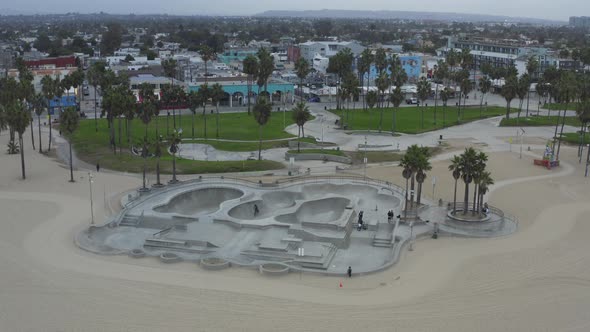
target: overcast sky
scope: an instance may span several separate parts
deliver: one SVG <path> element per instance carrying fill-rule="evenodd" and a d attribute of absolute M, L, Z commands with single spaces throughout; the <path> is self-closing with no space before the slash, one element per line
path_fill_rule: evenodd
<path fill-rule="evenodd" d="M 419 1 L 397 0 L 297 0 L 293 1 L 263 0 L 102 0 L 98 1 L 80 0 L 21 0 L 13 2 L 6 0 L 0 0 L 0 8 L 8 8 L 21 12 L 61 13 L 68 12 L 79 12 L 84 13 L 104 11 L 110 13 L 135 13 L 140 14 L 161 13 L 191 15 L 206 14 L 237 15 L 245 15 L 254 14 L 268 10 L 294 10 L 331 9 L 431 11 L 488 14 L 553 19 L 566 21 L 569 16 L 590 15 L 590 0 L 489 0 L 485 1 L 477 0 L 423 0 Z"/>

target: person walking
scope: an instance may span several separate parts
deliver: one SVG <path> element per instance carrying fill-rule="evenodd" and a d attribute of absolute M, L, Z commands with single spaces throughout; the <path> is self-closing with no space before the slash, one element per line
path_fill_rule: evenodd
<path fill-rule="evenodd" d="M 347 270 L 348 277 L 351 278 L 352 274 L 352 269 L 350 265 Z"/>
<path fill-rule="evenodd" d="M 100 166 L 98 162 L 97 161 L 96 167 L 96 171 L 99 172 L 100 168 Z"/>

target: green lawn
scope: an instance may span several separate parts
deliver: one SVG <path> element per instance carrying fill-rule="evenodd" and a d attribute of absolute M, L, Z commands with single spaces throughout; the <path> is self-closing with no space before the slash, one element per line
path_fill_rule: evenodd
<path fill-rule="evenodd" d="M 213 147 L 218 150 L 240 152 L 257 151 L 259 147 L 259 142 L 233 142 L 210 140 L 205 140 L 201 139 L 199 140 L 191 140 L 183 141 L 183 143 L 190 143 L 207 144 Z M 275 148 L 285 148 L 289 146 L 289 141 L 285 140 L 280 141 L 264 141 L 262 144 L 262 148 L 263 150 Z M 298 140 L 302 141 L 300 142 L 316 143 L 315 139 L 311 138 L 302 138 Z M 297 142 L 297 139 L 293 140 Z"/>
<path fill-rule="evenodd" d="M 581 139 L 581 134 L 577 132 L 575 133 L 564 133 L 562 139 L 562 141 L 573 144 L 579 144 Z M 590 134 L 586 133 L 585 137 L 584 144 L 590 144 Z"/>
<path fill-rule="evenodd" d="M 299 153 L 296 149 L 294 150 L 289 150 L 288 153 L 293 154 L 301 153 L 318 154 L 324 154 L 340 156 L 344 156 L 344 154 L 341 150 L 329 149 L 301 149 Z"/>
<path fill-rule="evenodd" d="M 145 125 L 137 119 L 131 121 L 130 140 L 128 144 L 127 139 L 127 132 L 124 120 L 114 122 L 117 147 L 121 142 L 123 153 L 115 155 L 109 148 L 109 138 L 108 125 L 106 119 L 98 119 L 98 132 L 95 132 L 95 124 L 94 119 L 80 120 L 80 127 L 74 134 L 72 139 L 78 158 L 94 165 L 99 160 L 102 167 L 120 171 L 137 172 L 141 170 L 143 163 L 141 158 L 129 154 L 130 145 L 138 145 L 145 132 Z M 195 173 L 247 171 L 277 169 L 284 167 L 281 163 L 269 161 L 256 161 L 236 162 L 232 161 L 218 162 L 178 160 L 178 173 Z M 220 138 L 225 139 L 253 141 L 258 140 L 258 126 L 252 115 L 248 116 L 247 113 L 226 113 L 220 115 Z M 296 137 L 284 131 L 282 113 L 273 113 L 268 123 L 263 127 L 262 136 L 263 140 Z M 253 151 L 258 149 L 258 142 L 235 143 L 231 142 L 216 142 L 218 147 L 234 151 Z M 158 134 L 166 137 L 166 117 L 159 117 L 151 122 L 148 127 L 148 138 L 153 141 L 156 137 L 156 125 L 159 129 Z M 183 128 L 183 138 L 190 138 L 192 134 L 192 115 L 184 115 L 181 120 L 177 116 L 177 128 Z M 196 115 L 195 120 L 195 138 L 204 138 L 204 120 L 202 115 Z M 207 132 L 209 138 L 215 138 L 215 115 L 207 115 Z M 171 167 L 166 166 L 171 163 L 171 156 L 166 155 L 162 159 L 162 168 L 164 172 L 171 172 Z M 290 112 L 286 112 L 285 118 L 287 126 L 293 123 Z M 279 144 L 287 144 L 287 142 L 266 142 L 267 146 Z M 173 122 L 170 116 L 169 121 L 169 131 L 172 131 Z M 155 162 L 150 161 L 151 168 Z"/>
<path fill-rule="evenodd" d="M 563 110 L 565 105 L 560 103 L 548 103 L 543 106 L 543 108 L 551 110 Z M 577 103 L 569 103 L 567 106 L 567 110 L 576 110 L 577 106 Z"/>
<path fill-rule="evenodd" d="M 436 125 L 434 121 L 435 107 L 429 106 L 427 107 L 404 107 L 396 110 L 396 132 L 400 132 L 408 134 L 415 134 L 434 130 L 459 124 L 465 123 L 484 118 L 506 115 L 506 107 L 489 107 L 485 111 L 485 106 L 480 119 L 480 106 L 462 109 L 462 116 L 458 122 L 458 112 L 456 107 L 446 107 L 438 106 L 436 114 L 437 118 Z M 356 130 L 379 130 L 380 110 L 376 109 L 365 111 L 361 109 L 350 110 L 348 116 L 350 121 L 347 129 Z M 392 118 L 393 108 L 386 108 L 383 112 L 383 125 L 382 130 L 386 132 L 392 130 Z M 333 113 L 341 117 L 344 124 L 346 124 L 346 120 L 347 112 L 342 110 L 334 110 Z M 422 128 L 422 114 L 423 113 L 424 125 Z M 516 110 L 512 108 L 512 113 Z"/>
<path fill-rule="evenodd" d="M 535 116 L 531 117 L 521 117 L 518 121 L 517 118 L 503 119 L 501 121 L 500 126 L 555 126 L 558 120 L 557 116 Z M 581 123 L 577 117 L 566 117 L 565 120 L 566 125 L 577 126 L 575 127 L 581 126 Z"/>

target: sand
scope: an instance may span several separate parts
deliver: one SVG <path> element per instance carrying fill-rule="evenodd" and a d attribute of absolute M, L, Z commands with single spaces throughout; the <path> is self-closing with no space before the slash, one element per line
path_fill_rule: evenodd
<path fill-rule="evenodd" d="M 417 241 L 414 252 L 404 252 L 401 262 L 389 270 L 368 276 L 349 279 L 293 274 L 278 278 L 263 276 L 252 270 L 234 268 L 222 271 L 207 271 L 190 263 L 162 264 L 156 258 L 132 259 L 125 256 L 99 256 L 81 250 L 73 244 L 73 234 L 90 223 L 89 189 L 86 171 L 75 171 L 76 183 L 68 183 L 69 173 L 63 165 L 34 151 L 26 145 L 27 181 L 20 180 L 20 157 L 0 154 L 0 325 L 0 331 L 360 331 L 374 331 L 589 331 L 590 321 L 587 310 L 590 305 L 590 217 L 590 179 L 583 178 L 583 167 L 577 163 L 575 148 L 562 148 L 563 167 L 552 171 L 532 166 L 531 157 L 508 152 L 490 153 L 490 167 L 497 183 L 489 198 L 491 203 L 518 217 L 521 227 L 513 236 L 491 239 L 440 238 Z M 106 212 L 105 204 L 111 197 L 141 184 L 139 177 L 102 172 L 95 175 L 94 190 L 95 217 L 101 221 Z M 444 161 L 436 161 L 431 176 L 437 176 L 436 198 L 452 199 L 453 182 Z M 398 167 L 375 167 L 368 170 L 368 175 L 403 184 Z M 6 146 L 7 134 L 1 132 L 0 146 Z"/>

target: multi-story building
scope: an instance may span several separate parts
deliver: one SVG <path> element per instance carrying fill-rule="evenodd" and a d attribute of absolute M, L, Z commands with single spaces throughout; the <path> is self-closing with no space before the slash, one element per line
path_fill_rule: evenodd
<path fill-rule="evenodd" d="M 51 57 L 35 60 L 25 61 L 25 65 L 30 69 L 46 69 L 67 68 L 75 68 L 77 64 L 76 65 L 76 60 L 75 56 L 65 56 L 63 57 Z"/>
<path fill-rule="evenodd" d="M 340 51 L 347 48 L 351 50 L 352 54 L 356 57 L 360 55 L 365 48 L 357 42 L 353 41 L 344 42 L 330 41 L 309 41 L 304 43 L 299 44 L 300 52 L 300 56 L 306 59 L 310 63 L 312 62 L 314 57 L 319 54 L 321 56 L 329 58 L 335 55 Z"/>
<path fill-rule="evenodd" d="M 590 17 L 585 16 L 575 17 L 577 16 L 573 16 L 569 18 L 569 25 L 573 27 L 580 28 L 590 28 Z"/>

